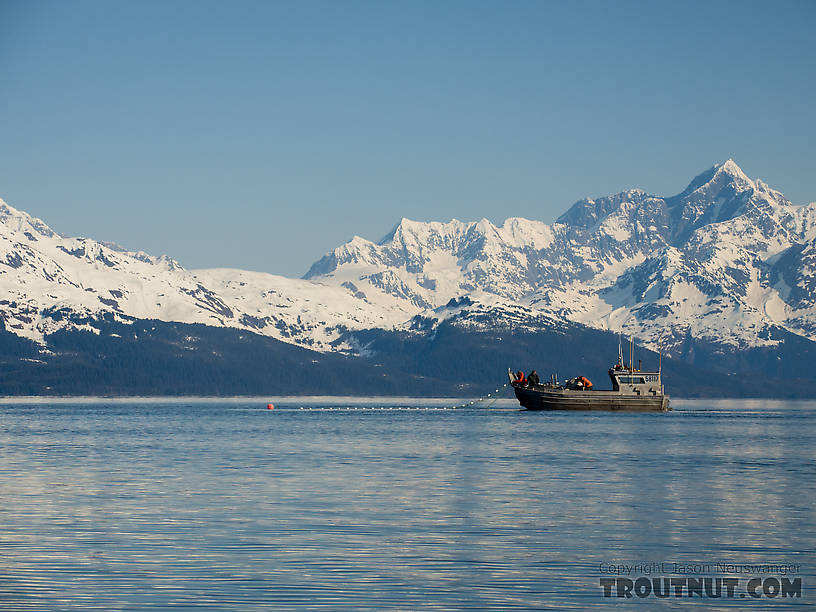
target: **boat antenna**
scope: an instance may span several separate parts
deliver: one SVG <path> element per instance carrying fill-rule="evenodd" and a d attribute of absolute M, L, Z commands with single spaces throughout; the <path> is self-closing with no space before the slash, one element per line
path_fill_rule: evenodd
<path fill-rule="evenodd" d="M 630 355 L 629 368 L 631 372 L 633 369 L 633 335 L 630 335 Z"/>
<path fill-rule="evenodd" d="M 661 337 L 659 345 L 659 367 L 658 371 L 659 377 L 662 373 L 662 354 L 663 342 L 663 338 Z"/>
<path fill-rule="evenodd" d="M 622 366 L 623 366 L 623 358 L 621 338 L 622 336 L 621 332 L 619 332 L 619 339 L 618 364 Z"/>

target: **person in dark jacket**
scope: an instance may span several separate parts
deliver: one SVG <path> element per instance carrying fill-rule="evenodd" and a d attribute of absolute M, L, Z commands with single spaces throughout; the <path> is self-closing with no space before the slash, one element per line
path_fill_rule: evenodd
<path fill-rule="evenodd" d="M 528 384 L 531 386 L 540 384 L 540 380 L 535 369 L 533 369 L 530 373 L 527 378 Z"/>

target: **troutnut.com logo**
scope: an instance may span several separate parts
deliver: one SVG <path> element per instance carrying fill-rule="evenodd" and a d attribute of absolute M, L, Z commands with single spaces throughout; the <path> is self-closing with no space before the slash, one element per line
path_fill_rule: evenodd
<path fill-rule="evenodd" d="M 800 573 L 801 565 L 786 563 L 764 564 L 704 563 L 700 564 L 665 562 L 644 563 L 601 563 L 598 568 L 602 576 L 598 582 L 605 598 L 695 598 L 785 598 L 802 596 L 802 577 L 795 575 Z"/>

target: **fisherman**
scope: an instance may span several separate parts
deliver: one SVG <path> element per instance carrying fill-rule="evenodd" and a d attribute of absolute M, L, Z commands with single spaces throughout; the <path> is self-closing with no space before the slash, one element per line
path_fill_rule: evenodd
<path fill-rule="evenodd" d="M 528 376 L 527 379 L 529 386 L 532 386 L 540 384 L 540 380 L 535 369 L 533 369 Z"/>
<path fill-rule="evenodd" d="M 525 386 L 527 385 L 527 381 L 523 372 L 524 371 L 518 371 L 516 375 L 516 383 L 521 386 Z"/>

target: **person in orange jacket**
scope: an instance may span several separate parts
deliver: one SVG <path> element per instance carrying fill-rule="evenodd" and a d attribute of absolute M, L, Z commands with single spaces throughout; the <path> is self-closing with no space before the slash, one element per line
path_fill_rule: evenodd
<path fill-rule="evenodd" d="M 592 390 L 593 386 L 590 380 L 584 376 L 579 376 L 577 380 L 582 385 L 584 390 Z"/>

